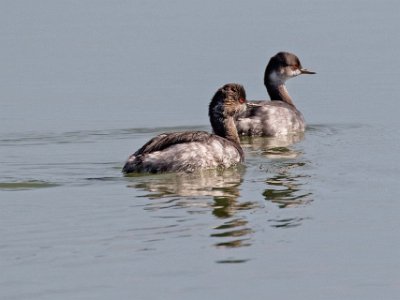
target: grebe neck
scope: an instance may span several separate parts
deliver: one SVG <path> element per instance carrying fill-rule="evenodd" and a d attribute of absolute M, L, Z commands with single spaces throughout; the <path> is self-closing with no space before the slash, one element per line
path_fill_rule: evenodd
<path fill-rule="evenodd" d="M 218 113 L 214 111 L 210 116 L 210 120 L 213 130 L 213 132 L 217 135 L 227 139 L 239 145 L 240 145 L 240 141 L 236 126 L 234 120 L 233 116 L 224 117 L 222 113 Z"/>
<path fill-rule="evenodd" d="M 237 129 L 233 117 L 229 117 L 223 120 L 225 132 L 225 138 L 231 141 L 236 143 L 236 144 L 240 145 L 240 141 Z"/>
<path fill-rule="evenodd" d="M 237 84 L 228 84 L 218 90 L 212 99 L 209 106 L 209 116 L 211 125 L 214 133 L 236 144 L 236 148 L 241 152 L 240 141 L 234 118 L 235 118 L 237 114 L 243 107 L 246 100 L 246 94 L 243 87 Z"/>
<path fill-rule="evenodd" d="M 285 84 L 284 82 L 277 83 L 266 82 L 265 84 L 269 95 L 271 100 L 273 101 L 277 100 L 279 101 L 283 101 L 293 106 L 295 106 L 289 94 Z"/>
<path fill-rule="evenodd" d="M 225 111 L 224 104 L 218 101 L 211 101 L 209 108 L 209 117 L 210 121 L 214 134 L 220 136 L 240 145 L 240 141 L 236 126 L 234 120 L 234 116 L 228 115 Z"/>

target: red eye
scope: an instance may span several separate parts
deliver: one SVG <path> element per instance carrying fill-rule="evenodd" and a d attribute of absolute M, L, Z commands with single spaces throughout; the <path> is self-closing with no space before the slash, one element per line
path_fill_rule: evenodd
<path fill-rule="evenodd" d="M 245 104 L 246 100 L 242 98 L 241 99 L 240 97 L 239 102 L 243 104 L 244 102 Z"/>

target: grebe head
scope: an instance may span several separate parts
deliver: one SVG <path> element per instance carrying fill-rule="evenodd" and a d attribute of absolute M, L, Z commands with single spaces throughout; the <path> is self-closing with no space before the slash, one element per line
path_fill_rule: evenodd
<path fill-rule="evenodd" d="M 246 98 L 246 93 L 242 85 L 234 83 L 229 83 L 220 88 L 213 97 L 209 106 L 209 115 L 210 119 L 217 118 L 222 118 L 233 117 L 237 114 L 245 110 L 247 101 Z"/>
<path fill-rule="evenodd" d="M 239 143 L 239 139 L 234 121 L 235 116 L 246 110 L 246 103 L 247 103 L 245 90 L 242 85 L 233 83 L 226 84 L 217 91 L 211 101 L 209 108 L 209 116 L 211 125 L 215 134 L 229 139 L 235 142 Z"/>
<path fill-rule="evenodd" d="M 299 59 L 296 55 L 288 52 L 280 52 L 273 56 L 270 60 L 266 68 L 265 72 L 264 81 L 265 85 L 271 84 L 275 85 L 284 84 L 286 80 L 292 78 L 301 74 L 315 74 L 317 73 L 303 68 Z"/>

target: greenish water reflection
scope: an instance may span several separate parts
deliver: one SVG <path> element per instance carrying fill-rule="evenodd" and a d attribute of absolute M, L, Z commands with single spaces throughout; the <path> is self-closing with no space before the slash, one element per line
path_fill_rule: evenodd
<path fill-rule="evenodd" d="M 304 133 L 299 133 L 290 135 L 274 137 L 249 137 L 245 136 L 241 137 L 241 144 L 244 149 L 251 155 L 256 155 L 271 159 L 284 158 L 284 159 L 295 158 L 302 154 L 289 147 L 303 140 L 304 138 Z"/>
<path fill-rule="evenodd" d="M 251 210 L 259 206 L 257 203 L 248 201 L 244 202 L 239 201 L 240 193 L 240 187 L 246 169 L 242 167 L 225 170 L 206 170 L 190 174 L 181 174 L 177 173 L 156 175 L 138 176 L 126 179 L 133 182 L 127 186 L 147 192 L 140 197 L 145 197 L 152 201 L 144 209 L 152 211 L 164 208 L 183 208 L 193 213 L 194 210 L 199 211 L 211 211 L 212 215 L 222 220 L 222 224 L 218 225 L 214 227 L 210 237 L 217 239 L 213 246 L 220 248 L 234 248 L 247 246 L 251 246 L 250 236 L 253 231 L 245 218 L 240 215 L 241 211 Z M 238 259 L 234 259 L 225 262 L 234 263 L 244 262 L 248 260 Z"/>
<path fill-rule="evenodd" d="M 0 185 L 0 190 L 23 190 L 36 189 L 54 187 L 59 186 L 58 184 L 49 182 L 39 181 L 20 181 L 18 182 L 1 182 Z"/>
<path fill-rule="evenodd" d="M 312 193 L 303 190 L 302 186 L 304 183 L 304 179 L 309 177 L 306 175 L 296 174 L 292 174 L 288 171 L 284 171 L 271 177 L 266 180 L 268 187 L 263 193 L 265 200 L 270 201 L 277 204 L 281 208 L 306 204 L 312 201 Z"/>
<path fill-rule="evenodd" d="M 159 211 L 163 209 L 185 209 L 189 214 L 210 212 L 216 219 L 222 222 L 218 225 L 214 226 L 209 236 L 215 239 L 214 248 L 232 248 L 247 247 L 252 245 L 252 235 L 255 231 L 243 212 L 247 212 L 260 207 L 260 198 L 278 204 L 278 208 L 286 208 L 308 203 L 312 200 L 312 194 L 303 189 L 303 185 L 309 176 L 300 170 L 307 165 L 301 160 L 302 153 L 291 145 L 303 140 L 304 134 L 276 138 L 254 137 L 243 137 L 241 141 L 247 157 L 246 166 L 258 165 L 267 167 L 264 180 L 268 187 L 257 197 L 250 201 L 241 199 L 241 185 L 247 169 L 242 167 L 225 170 L 205 170 L 189 174 L 174 173 L 153 175 L 136 175 L 126 178 L 129 182 L 128 187 L 145 192 L 138 197 L 148 198 L 149 202 L 143 208 L 147 211 Z M 269 221 L 276 228 L 297 226 L 301 224 L 302 216 L 290 217 L 284 216 Z M 246 259 L 233 258 L 226 261 L 220 261 L 220 263 L 245 262 Z"/>

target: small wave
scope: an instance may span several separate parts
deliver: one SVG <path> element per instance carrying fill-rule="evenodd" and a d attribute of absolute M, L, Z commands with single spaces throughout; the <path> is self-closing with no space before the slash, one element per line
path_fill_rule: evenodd
<path fill-rule="evenodd" d="M 352 123 L 342 123 L 344 124 L 336 123 L 338 124 L 332 123 L 334 124 L 313 124 L 307 125 L 306 132 L 313 133 L 324 136 L 335 135 L 343 131 L 353 130 L 368 127 L 366 126 L 370 126 L 366 124 Z"/>
<path fill-rule="evenodd" d="M 193 126 L 189 127 L 168 127 L 146 128 L 136 128 L 114 129 L 90 130 L 59 132 L 31 132 L 17 133 L 4 135 L 0 137 L 0 144 L 3 146 L 26 145 L 60 144 L 73 143 L 89 143 L 96 142 L 100 140 L 121 139 L 131 138 L 132 136 L 144 134 L 156 134 L 164 132 L 195 130 L 202 130 L 209 131 L 209 127 L 205 126 Z"/>
<path fill-rule="evenodd" d="M 21 181 L 17 182 L 0 182 L 0 190 L 27 190 L 34 189 L 47 188 L 59 186 L 59 184 L 49 182 L 41 181 Z"/>

